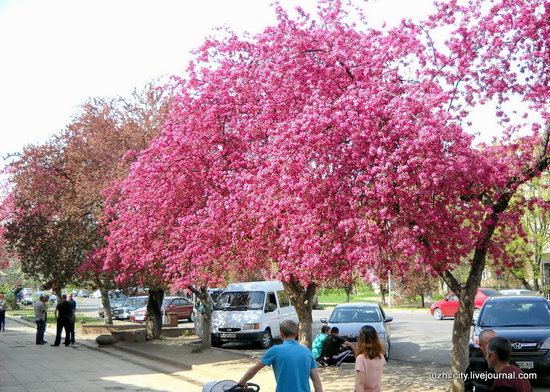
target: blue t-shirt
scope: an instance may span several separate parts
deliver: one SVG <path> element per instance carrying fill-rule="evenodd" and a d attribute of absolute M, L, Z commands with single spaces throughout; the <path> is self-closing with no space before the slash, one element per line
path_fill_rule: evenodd
<path fill-rule="evenodd" d="M 268 349 L 260 361 L 267 366 L 272 366 L 274 371 L 277 385 L 276 392 L 311 392 L 309 381 L 311 369 L 316 368 L 316 363 L 312 355 L 311 351 L 294 340 L 284 340 L 282 345 L 277 345 Z"/>
<path fill-rule="evenodd" d="M 75 311 L 76 311 L 77 305 L 76 301 L 74 300 L 70 300 L 69 302 L 71 306 L 71 309 Z"/>

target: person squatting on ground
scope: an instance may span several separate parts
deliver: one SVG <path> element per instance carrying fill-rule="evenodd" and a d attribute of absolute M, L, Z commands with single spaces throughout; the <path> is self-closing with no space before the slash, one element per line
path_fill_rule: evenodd
<path fill-rule="evenodd" d="M 330 327 L 324 324 L 321 329 L 321 333 L 315 338 L 312 344 L 312 353 L 315 360 L 323 365 L 325 364 L 321 356 L 324 344 L 326 340 L 330 334 Z"/>
<path fill-rule="evenodd" d="M 313 383 L 315 392 L 323 392 L 322 385 L 315 360 L 310 350 L 302 345 L 296 340 L 298 336 L 299 330 L 298 324 L 291 320 L 286 320 L 280 323 L 280 334 L 284 344 L 274 346 L 267 350 L 261 360 L 259 361 L 246 372 L 238 383 L 240 386 L 246 386 L 248 381 L 252 379 L 264 366 L 272 366 L 276 381 L 276 392 L 311 392 L 309 378 Z"/>
<path fill-rule="evenodd" d="M 77 304 L 73 297 L 73 294 L 69 294 L 68 298 L 68 302 L 70 303 L 72 311 L 72 319 L 70 325 L 69 338 L 70 336 L 70 343 L 73 344 L 75 343 L 75 328 L 76 312 Z"/>
<path fill-rule="evenodd" d="M 331 366 L 335 366 L 339 367 L 344 360 L 349 356 L 353 356 L 354 348 L 352 344 L 343 338 L 339 336 L 339 327 L 331 327 L 331 333 L 326 339 L 324 344 L 322 353 L 322 357 L 326 359 L 327 364 Z"/>
<path fill-rule="evenodd" d="M 510 364 L 510 360 L 512 349 L 511 343 L 507 338 L 497 336 L 490 339 L 488 343 L 486 357 L 489 368 L 495 371 L 495 378 L 492 391 L 499 392 L 531 392 L 531 386 L 529 381 L 521 376 L 523 373 L 521 369 L 514 365 Z M 502 373 L 503 377 L 497 377 Z"/>
<path fill-rule="evenodd" d="M 44 339 L 45 328 L 46 322 L 46 308 L 44 302 L 44 296 L 41 295 L 37 301 L 33 305 L 35 317 L 35 321 L 37 325 L 36 340 L 36 344 L 41 345 L 47 343 Z"/>
<path fill-rule="evenodd" d="M 380 340 L 376 331 L 372 326 L 363 326 L 360 331 L 356 348 L 355 377 L 355 392 L 381 392 L 381 383 L 384 367 L 386 363 L 384 356 L 384 347 Z"/>
<path fill-rule="evenodd" d="M 5 331 L 5 317 L 7 309 L 7 301 L 6 301 L 4 293 L 0 293 L 0 331 Z"/>
<path fill-rule="evenodd" d="M 73 317 L 73 313 L 71 305 L 67 299 L 67 295 L 63 293 L 62 297 L 62 301 L 57 304 L 55 311 L 55 316 L 57 321 L 56 330 L 56 336 L 54 344 L 51 346 L 59 346 L 61 341 L 62 328 L 65 332 L 65 340 L 64 342 L 65 346 L 69 346 L 70 342 L 70 330 L 71 324 Z"/>

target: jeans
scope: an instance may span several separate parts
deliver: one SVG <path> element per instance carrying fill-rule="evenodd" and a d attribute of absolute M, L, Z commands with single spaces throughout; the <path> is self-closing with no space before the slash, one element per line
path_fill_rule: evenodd
<path fill-rule="evenodd" d="M 75 321 L 71 321 L 70 323 L 69 334 L 69 339 L 71 343 L 75 343 Z"/>
<path fill-rule="evenodd" d="M 0 329 L 4 329 L 5 331 L 5 316 L 6 312 L 4 311 L 0 311 Z"/>
<path fill-rule="evenodd" d="M 36 344 L 41 344 L 44 340 L 45 325 L 46 326 L 45 320 L 36 320 L 37 327 L 36 338 Z"/>

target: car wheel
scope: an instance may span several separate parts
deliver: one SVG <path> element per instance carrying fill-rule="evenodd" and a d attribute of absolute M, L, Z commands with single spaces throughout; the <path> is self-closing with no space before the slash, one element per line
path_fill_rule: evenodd
<path fill-rule="evenodd" d="M 384 352 L 384 357 L 386 361 L 388 361 L 390 357 L 391 345 L 392 344 L 388 341 L 386 342 L 386 346 L 387 348 L 385 354 Z"/>
<path fill-rule="evenodd" d="M 269 330 L 265 330 L 262 336 L 260 343 L 260 347 L 263 349 L 268 349 L 272 346 L 273 342 L 272 336 L 270 331 Z"/>
<path fill-rule="evenodd" d="M 221 348 L 223 344 L 223 342 L 219 341 L 212 341 L 211 343 L 212 347 Z"/>
<path fill-rule="evenodd" d="M 441 320 L 443 319 L 443 315 L 442 311 L 438 308 L 435 308 L 433 312 L 433 317 L 437 320 Z"/>
<path fill-rule="evenodd" d="M 195 321 L 193 313 L 193 311 L 188 318 L 189 323 L 190 322 L 194 322 Z"/>

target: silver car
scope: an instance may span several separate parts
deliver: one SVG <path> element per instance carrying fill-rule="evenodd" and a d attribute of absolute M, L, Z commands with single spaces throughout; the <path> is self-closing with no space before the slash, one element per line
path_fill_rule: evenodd
<path fill-rule="evenodd" d="M 321 322 L 327 324 L 331 327 L 338 327 L 340 336 L 351 342 L 356 342 L 361 328 L 366 325 L 369 325 L 376 329 L 379 337 L 385 348 L 385 359 L 389 358 L 391 344 L 390 341 L 390 327 L 388 323 L 392 321 L 393 317 L 387 317 L 381 307 L 375 303 L 346 303 L 337 305 L 333 311 L 329 319 L 322 318 Z"/>

